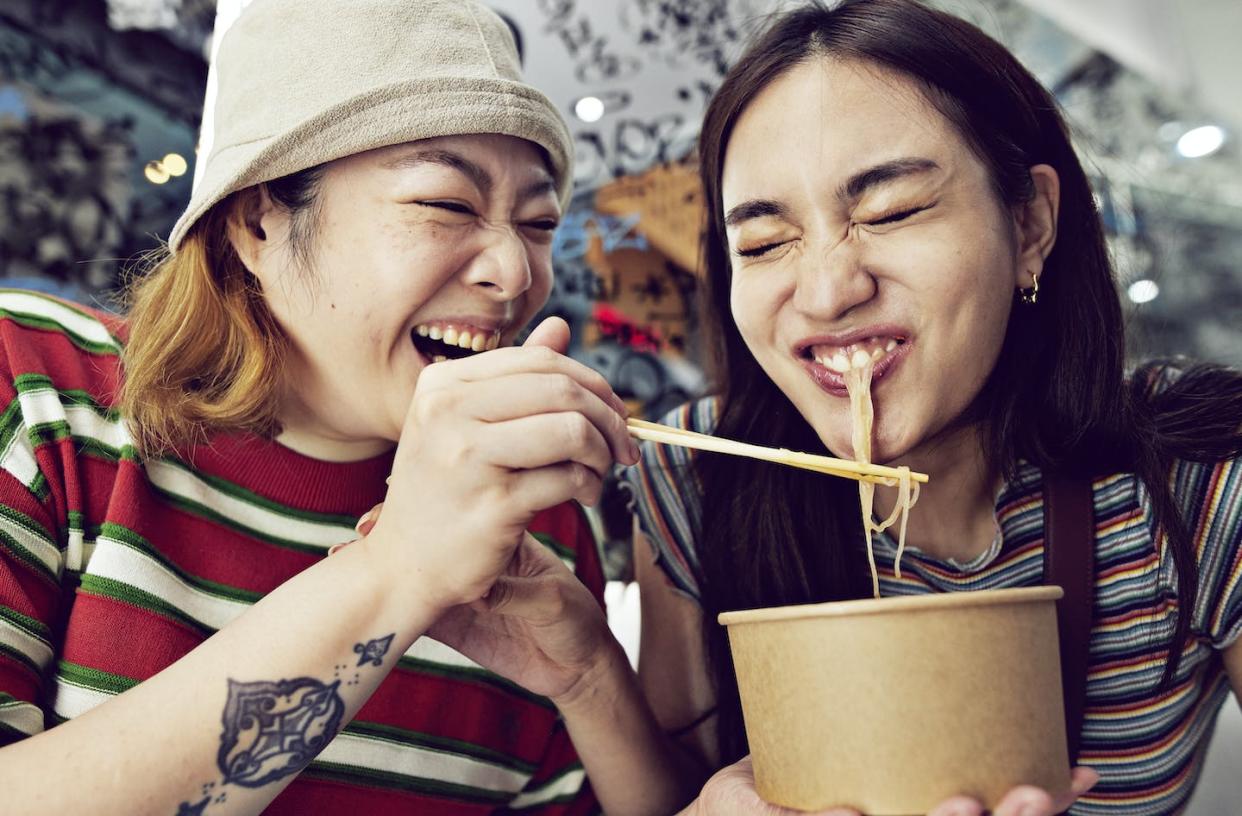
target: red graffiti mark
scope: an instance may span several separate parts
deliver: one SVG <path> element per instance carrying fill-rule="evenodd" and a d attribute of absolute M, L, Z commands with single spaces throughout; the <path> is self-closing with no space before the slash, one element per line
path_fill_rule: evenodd
<path fill-rule="evenodd" d="M 618 310 L 605 304 L 597 303 L 593 307 L 592 316 L 602 335 L 612 339 L 623 345 L 640 351 L 659 352 L 664 343 L 656 327 L 640 327 L 630 318 Z"/>

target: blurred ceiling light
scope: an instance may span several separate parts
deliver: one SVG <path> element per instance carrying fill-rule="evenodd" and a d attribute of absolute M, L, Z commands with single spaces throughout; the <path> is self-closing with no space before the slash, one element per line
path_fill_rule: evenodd
<path fill-rule="evenodd" d="M 1179 154 L 1188 158 L 1195 158 L 1207 156 L 1217 151 L 1224 144 L 1226 132 L 1220 127 L 1213 125 L 1205 125 L 1188 130 L 1178 139 L 1176 147 Z"/>
<path fill-rule="evenodd" d="M 1157 134 L 1160 139 L 1168 143 L 1175 143 L 1180 136 L 1186 132 L 1187 126 L 1183 122 L 1177 121 L 1167 121 L 1158 128 Z"/>
<path fill-rule="evenodd" d="M 1147 303 L 1155 299 L 1159 293 L 1159 288 L 1155 281 L 1147 279 L 1143 279 L 1133 282 L 1128 288 L 1128 296 L 1131 301 L 1137 304 Z"/>
<path fill-rule="evenodd" d="M 164 170 L 171 176 L 178 177 L 184 175 L 188 169 L 187 161 L 179 154 L 175 153 L 168 153 L 160 162 Z"/>
<path fill-rule="evenodd" d="M 591 123 L 598 121 L 604 114 L 605 110 L 605 106 L 602 100 L 597 97 L 591 96 L 587 96 L 579 99 L 574 105 L 574 111 L 576 116 L 584 122 Z"/>
<path fill-rule="evenodd" d="M 158 185 L 166 183 L 171 177 L 170 173 L 166 170 L 160 161 L 149 161 L 144 168 L 144 175 L 149 182 Z"/>

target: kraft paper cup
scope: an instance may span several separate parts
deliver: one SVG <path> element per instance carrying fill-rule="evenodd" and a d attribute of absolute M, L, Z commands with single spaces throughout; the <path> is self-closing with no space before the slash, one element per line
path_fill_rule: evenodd
<path fill-rule="evenodd" d="M 1034 784 L 1056 795 L 1070 788 L 1054 601 L 1064 594 L 1058 586 L 861 600 L 722 613 L 718 622 L 727 626 L 759 795 L 771 803 L 806 811 L 846 805 L 871 816 L 922 814 L 948 797 L 965 793 L 991 808 L 1016 784 Z"/>

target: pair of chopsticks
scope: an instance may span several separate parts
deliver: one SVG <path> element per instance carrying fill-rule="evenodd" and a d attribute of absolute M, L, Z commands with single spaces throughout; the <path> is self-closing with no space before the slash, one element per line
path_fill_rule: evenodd
<path fill-rule="evenodd" d="M 897 484 L 902 474 L 902 469 L 780 449 L 771 448 L 702 434 L 632 418 L 626 421 L 630 435 L 641 440 L 751 458 L 795 467 L 844 478 L 881 484 L 889 486 Z M 924 473 L 910 472 L 909 477 L 913 482 L 927 483 L 929 477 Z"/>

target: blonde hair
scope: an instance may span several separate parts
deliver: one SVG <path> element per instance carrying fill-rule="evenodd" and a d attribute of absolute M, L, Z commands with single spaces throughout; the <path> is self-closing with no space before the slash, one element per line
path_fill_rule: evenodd
<path fill-rule="evenodd" d="M 283 363 L 289 342 L 266 304 L 258 281 L 243 264 L 229 239 L 229 227 L 245 228 L 247 208 L 253 199 L 252 188 L 217 204 L 194 225 L 174 255 L 166 247 L 149 254 L 127 292 L 129 339 L 122 354 L 124 375 L 119 404 L 141 456 L 178 453 L 218 432 L 247 432 L 270 436 L 279 431 L 278 412 Z"/>

